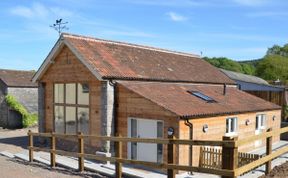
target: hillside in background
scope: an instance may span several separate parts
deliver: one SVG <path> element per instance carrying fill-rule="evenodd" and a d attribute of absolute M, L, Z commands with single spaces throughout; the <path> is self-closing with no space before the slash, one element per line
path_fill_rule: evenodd
<path fill-rule="evenodd" d="M 283 46 L 275 45 L 267 50 L 266 54 L 263 58 L 255 60 L 243 61 L 235 61 L 231 59 L 224 57 L 216 57 L 210 58 L 206 57 L 202 58 L 205 60 L 216 67 L 237 72 L 243 73 L 245 74 L 257 76 L 271 82 L 276 80 L 279 79 L 284 83 L 288 84 L 288 44 L 287 44 Z"/>

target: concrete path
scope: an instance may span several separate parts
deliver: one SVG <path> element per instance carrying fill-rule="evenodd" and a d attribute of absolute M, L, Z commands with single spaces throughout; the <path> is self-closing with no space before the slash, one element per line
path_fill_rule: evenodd
<path fill-rule="evenodd" d="M 115 165 L 111 164 L 107 164 L 97 163 L 85 160 L 84 165 L 85 169 L 93 172 L 97 172 L 105 176 L 111 177 L 115 177 Z M 149 177 L 150 178 L 165 178 L 166 176 L 165 174 L 149 171 L 123 166 L 123 175 L 128 177 L 143 178 Z M 64 167 L 73 170 L 78 170 L 78 163 L 77 158 L 56 155 L 56 165 Z M 48 166 L 50 165 L 50 154 L 46 152 L 34 152 L 34 160 Z M 177 178 L 218 178 L 221 176 L 215 176 L 217 175 L 198 173 L 196 172 L 192 175 L 185 173 L 176 175 Z M 1 155 L 12 158 L 15 157 L 27 161 L 29 160 L 28 156 L 28 152 L 29 151 L 25 150 L 21 152 L 16 154 L 9 153 L 8 151 L 4 151 L 0 152 Z M 249 172 L 239 178 L 255 178 L 260 176 L 264 174 L 265 170 L 265 166 L 261 166 L 261 167 Z M 272 167 L 280 165 L 288 161 L 288 153 L 283 155 L 272 161 Z M 281 141 L 273 145 L 273 151 L 288 145 L 288 141 Z M 265 148 L 261 148 L 250 152 L 256 154 L 265 154 Z"/>

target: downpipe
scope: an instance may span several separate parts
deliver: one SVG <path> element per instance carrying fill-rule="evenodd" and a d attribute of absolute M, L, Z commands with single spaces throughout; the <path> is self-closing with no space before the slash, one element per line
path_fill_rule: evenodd
<path fill-rule="evenodd" d="M 193 140 L 193 125 L 187 118 L 185 121 L 185 125 L 189 127 L 189 139 L 192 140 Z M 192 166 L 192 164 L 193 158 L 192 160 L 193 150 L 193 146 L 191 145 L 189 145 L 189 166 L 193 167 Z M 191 175 L 193 175 L 193 172 L 191 171 L 188 173 Z"/>

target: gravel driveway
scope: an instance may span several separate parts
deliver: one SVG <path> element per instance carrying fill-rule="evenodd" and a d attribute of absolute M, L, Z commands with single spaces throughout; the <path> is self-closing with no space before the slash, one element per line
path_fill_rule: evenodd
<path fill-rule="evenodd" d="M 11 159 L 0 155 L 0 177 L 7 178 L 62 178 L 71 177 L 75 178 L 86 177 L 101 177 L 95 173 L 88 172 L 80 173 L 73 171 L 68 170 L 60 167 L 57 167 L 52 169 L 48 166 L 43 165 L 38 163 L 29 163 L 16 159 Z M 28 140 L 27 133 L 29 129 L 24 129 L 12 130 L 2 129 L 0 126 L 0 151 L 7 151 L 11 153 L 18 153 L 28 148 L 27 147 Z M 37 132 L 37 128 L 30 128 L 31 131 Z"/>

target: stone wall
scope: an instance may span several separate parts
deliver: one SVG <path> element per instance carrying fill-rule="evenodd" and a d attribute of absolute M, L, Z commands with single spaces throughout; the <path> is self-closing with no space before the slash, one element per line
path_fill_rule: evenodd
<path fill-rule="evenodd" d="M 114 87 L 106 81 L 102 81 L 101 84 L 101 134 L 104 136 L 109 136 L 114 135 L 114 121 L 113 114 L 114 96 Z M 106 150 L 104 151 L 108 151 L 111 149 L 113 149 L 113 145 L 112 147 L 109 142 L 108 142 L 103 145 Z"/>
<path fill-rule="evenodd" d="M 13 96 L 31 113 L 38 113 L 38 88 L 23 88 L 9 87 L 8 90 L 8 94 L 12 95 Z"/>

